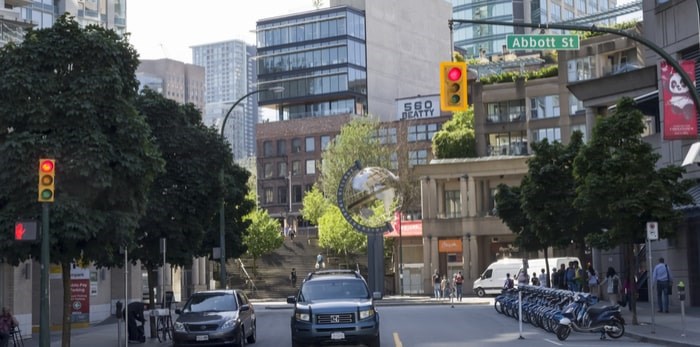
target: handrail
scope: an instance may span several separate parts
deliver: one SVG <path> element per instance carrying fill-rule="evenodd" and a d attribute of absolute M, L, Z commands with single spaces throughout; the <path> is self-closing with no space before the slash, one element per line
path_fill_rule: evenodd
<path fill-rule="evenodd" d="M 238 262 L 240 267 L 246 278 L 246 284 L 247 284 L 249 288 L 248 289 L 253 293 L 257 292 L 257 288 L 255 285 L 253 280 L 248 273 L 245 268 L 245 266 L 240 258 L 237 258 L 236 261 Z"/>

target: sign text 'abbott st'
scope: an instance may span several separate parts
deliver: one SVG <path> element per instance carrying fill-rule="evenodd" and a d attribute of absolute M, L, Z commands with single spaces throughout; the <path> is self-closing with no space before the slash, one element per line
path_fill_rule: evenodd
<path fill-rule="evenodd" d="M 507 35 L 507 49 L 512 50 L 579 50 L 579 39 L 578 35 L 553 35 L 536 34 L 532 35 Z"/>

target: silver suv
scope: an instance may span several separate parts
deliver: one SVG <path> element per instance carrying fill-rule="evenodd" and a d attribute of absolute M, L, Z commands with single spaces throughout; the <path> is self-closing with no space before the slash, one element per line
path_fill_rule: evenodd
<path fill-rule="evenodd" d="M 288 297 L 287 302 L 295 305 L 293 315 L 291 319 L 291 334 L 293 347 L 324 344 L 364 344 L 370 347 L 380 347 L 379 315 L 375 308 L 374 301 L 382 298 L 381 292 L 375 292 L 370 295 L 367 284 L 360 274 L 351 270 L 322 270 L 310 274 L 303 283 L 297 295 Z"/>

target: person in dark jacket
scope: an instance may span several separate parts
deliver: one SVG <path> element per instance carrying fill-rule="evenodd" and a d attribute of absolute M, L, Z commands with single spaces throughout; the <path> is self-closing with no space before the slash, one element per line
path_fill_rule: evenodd
<path fill-rule="evenodd" d="M 144 325 L 145 321 L 144 312 L 144 304 L 141 302 L 133 302 L 128 305 L 128 316 L 127 320 L 128 328 L 128 337 L 129 341 L 145 342 L 145 338 Z M 141 324 L 137 324 L 139 321 Z"/>

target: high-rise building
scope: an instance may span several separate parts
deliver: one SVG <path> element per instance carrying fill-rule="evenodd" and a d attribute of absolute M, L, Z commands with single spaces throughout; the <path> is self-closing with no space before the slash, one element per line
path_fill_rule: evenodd
<path fill-rule="evenodd" d="M 141 60 L 140 64 L 136 72 L 136 76 L 140 83 L 140 89 L 147 87 L 160 93 L 165 97 L 182 104 L 187 103 L 193 103 L 200 111 L 204 111 L 204 81 L 205 77 L 204 68 L 200 66 L 181 62 L 165 58 L 167 59 L 147 60 Z"/>
<path fill-rule="evenodd" d="M 204 124 L 221 128 L 225 116 L 238 100 L 249 92 L 255 90 L 256 69 L 251 58 L 255 55 L 255 47 L 248 45 L 243 40 L 232 40 L 198 45 L 191 47 L 193 52 L 193 64 L 205 67 L 205 95 Z M 257 103 L 257 95 L 253 94 L 240 102 L 231 112 L 224 131 L 224 135 L 232 146 L 234 159 L 238 161 L 255 155 L 255 126 L 259 119 Z"/>
<path fill-rule="evenodd" d="M 591 24 L 606 25 L 615 23 L 615 15 L 608 16 L 603 14 L 610 13 L 617 5 L 617 0 L 477 0 L 473 1 L 461 0 L 452 0 L 454 19 L 471 20 L 486 20 L 521 23 L 534 23 L 538 24 L 568 22 L 580 17 L 599 15 L 598 18 L 592 18 Z M 535 29 L 490 25 L 458 23 L 454 27 L 453 34 L 454 46 L 462 50 L 467 58 L 500 54 L 506 49 L 506 36 L 510 34 L 524 34 L 529 33 Z M 548 33 L 561 33 L 551 29 Z"/>

